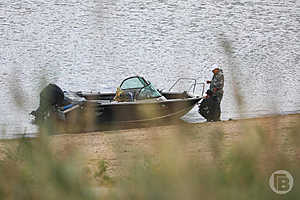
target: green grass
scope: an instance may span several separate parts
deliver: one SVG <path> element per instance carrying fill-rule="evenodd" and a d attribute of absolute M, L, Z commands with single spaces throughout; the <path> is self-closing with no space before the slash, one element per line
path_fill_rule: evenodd
<path fill-rule="evenodd" d="M 6 147 L 2 153 L 3 157 L 0 164 L 0 199 L 58 199 L 95 199 L 93 194 L 90 190 L 89 184 L 87 180 L 85 180 L 84 175 L 77 166 L 77 162 L 74 162 L 75 155 L 67 155 L 69 157 L 59 158 L 54 154 L 49 145 L 47 136 L 43 136 L 35 139 L 26 139 L 24 138 L 16 142 L 12 142 Z"/>

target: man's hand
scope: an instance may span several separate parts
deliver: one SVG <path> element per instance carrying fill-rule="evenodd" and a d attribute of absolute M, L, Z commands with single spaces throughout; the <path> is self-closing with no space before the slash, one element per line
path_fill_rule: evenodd
<path fill-rule="evenodd" d="M 32 111 L 30 114 L 34 116 L 37 116 L 37 112 L 36 111 Z"/>
<path fill-rule="evenodd" d="M 208 80 L 206 83 L 209 84 L 212 82 Z"/>

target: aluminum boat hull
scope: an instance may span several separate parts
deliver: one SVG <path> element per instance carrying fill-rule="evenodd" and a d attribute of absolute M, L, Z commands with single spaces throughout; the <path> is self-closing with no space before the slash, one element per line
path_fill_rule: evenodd
<path fill-rule="evenodd" d="M 93 95 L 83 94 L 81 95 L 87 99 L 85 103 L 68 109 L 62 112 L 60 110 L 56 113 L 59 117 L 57 118 L 63 120 L 67 123 L 73 123 L 77 124 L 83 121 L 87 121 L 92 122 L 96 124 L 107 123 L 130 123 L 149 122 L 167 120 L 175 119 L 179 119 L 190 111 L 201 99 L 200 97 L 193 97 L 186 94 L 178 93 L 164 93 L 164 95 L 167 99 L 163 101 L 146 101 L 124 102 L 112 102 L 111 99 L 113 96 L 113 94 L 109 94 Z"/>

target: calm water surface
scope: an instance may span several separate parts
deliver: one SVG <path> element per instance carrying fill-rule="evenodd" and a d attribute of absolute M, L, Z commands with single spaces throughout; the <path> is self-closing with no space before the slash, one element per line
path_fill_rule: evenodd
<path fill-rule="evenodd" d="M 124 78 L 134 75 L 141 75 L 148 79 L 158 88 L 169 88 L 178 77 L 199 77 L 202 81 L 212 78 L 211 68 L 216 63 L 225 71 L 225 95 L 222 103 L 223 119 L 256 116 L 278 113 L 294 113 L 300 111 L 300 31 L 300 5 L 295 1 L 239 1 L 154 0 L 127 0 L 123 1 L 93 0 L 66 0 L 56 1 L 44 0 L 16 1 L 0 1 L 0 94 L 1 98 L 0 113 L 0 127 L 3 131 L 2 138 L 13 137 L 24 132 L 33 137 L 37 127 L 30 124 L 29 112 L 38 107 L 40 89 L 50 82 L 57 84 L 66 90 L 97 91 L 114 91 Z M 222 38 L 229 38 L 233 47 L 233 58 L 238 66 L 230 64 L 221 45 Z M 245 106 L 240 114 L 234 96 L 234 87 L 244 96 Z M 183 118 L 190 123 L 203 121 L 195 109 Z"/>

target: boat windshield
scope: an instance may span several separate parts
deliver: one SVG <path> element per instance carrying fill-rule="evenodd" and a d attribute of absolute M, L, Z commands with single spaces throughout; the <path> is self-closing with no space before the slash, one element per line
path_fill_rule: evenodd
<path fill-rule="evenodd" d="M 141 77 L 131 77 L 133 78 L 129 78 L 123 81 L 120 87 L 123 90 L 134 89 L 138 89 L 146 87 L 146 86 L 150 84 L 148 82 Z"/>
<path fill-rule="evenodd" d="M 138 76 L 134 76 L 136 77 L 131 77 L 126 79 L 121 83 L 120 88 L 122 90 L 126 93 L 130 93 L 136 100 L 142 100 L 156 98 L 163 96 L 153 87 L 153 85 L 142 77 Z"/>
<path fill-rule="evenodd" d="M 149 84 L 149 85 L 141 89 L 136 99 L 139 100 L 140 100 L 155 98 L 163 96 L 151 85 L 153 84 Z"/>

